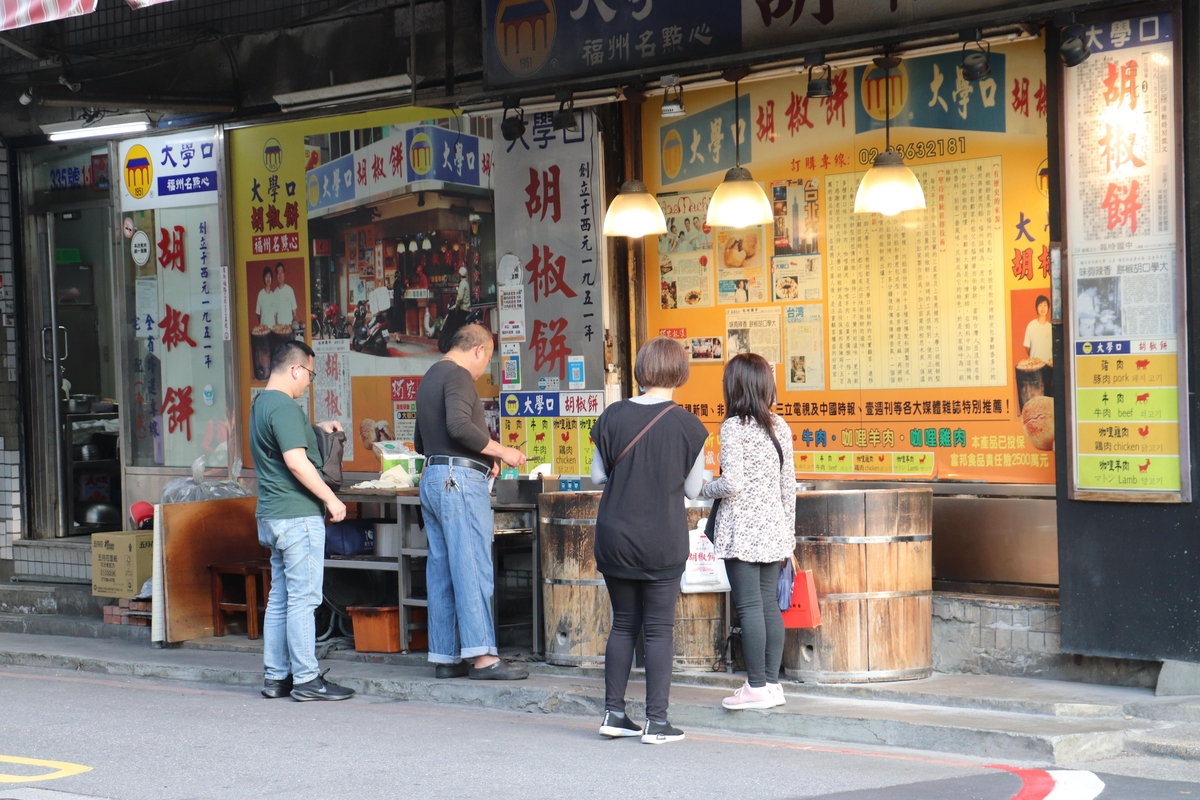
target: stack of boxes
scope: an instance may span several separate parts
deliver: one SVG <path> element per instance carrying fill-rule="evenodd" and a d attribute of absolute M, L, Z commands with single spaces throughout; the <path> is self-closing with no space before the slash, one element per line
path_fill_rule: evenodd
<path fill-rule="evenodd" d="M 141 626 L 145 627 L 151 624 L 152 602 L 132 600 L 121 598 L 117 604 L 105 606 L 103 610 L 105 623 L 114 624 Z"/>

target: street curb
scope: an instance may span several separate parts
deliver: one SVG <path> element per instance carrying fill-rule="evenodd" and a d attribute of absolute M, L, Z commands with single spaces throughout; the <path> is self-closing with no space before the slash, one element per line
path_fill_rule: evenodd
<path fill-rule="evenodd" d="M 1064 765 L 1117 755 L 1124 749 L 1124 730 L 1100 730 L 1061 734 L 1016 732 L 965 727 L 960 720 L 961 709 L 939 709 L 946 721 L 896 719 L 852 713 L 794 713 L 795 706 L 811 698 L 791 696 L 793 712 L 755 711 L 729 712 L 714 702 L 698 703 L 679 696 L 699 687 L 676 687 L 677 700 L 670 708 L 674 724 L 767 736 L 781 736 L 875 746 L 888 746 L 1034 763 Z M 491 683 L 427 678 L 367 677 L 343 674 L 334 677 L 340 683 L 364 695 L 398 700 L 534 713 L 553 713 L 599 719 L 604 707 L 602 687 L 577 685 L 560 687 L 524 684 L 517 682 Z M 261 669 L 141 663 L 132 661 L 0 650 L 0 664 L 7 665 L 257 688 L 263 679 Z M 852 700 L 848 703 L 867 703 L 875 709 L 890 705 L 898 716 L 920 714 L 922 708 L 909 704 Z M 997 712 L 980 712 L 973 717 L 981 724 L 1007 716 Z M 634 718 L 644 718 L 644 704 L 630 700 L 628 710 Z M 352 662 L 342 662 L 353 673 Z"/>

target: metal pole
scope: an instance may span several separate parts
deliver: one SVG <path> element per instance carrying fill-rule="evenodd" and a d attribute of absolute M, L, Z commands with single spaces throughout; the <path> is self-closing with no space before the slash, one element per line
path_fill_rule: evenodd
<path fill-rule="evenodd" d="M 415 12 L 416 0 L 409 0 L 410 47 L 409 60 L 410 96 L 412 105 L 416 105 L 417 100 L 416 53 L 416 16 Z"/>

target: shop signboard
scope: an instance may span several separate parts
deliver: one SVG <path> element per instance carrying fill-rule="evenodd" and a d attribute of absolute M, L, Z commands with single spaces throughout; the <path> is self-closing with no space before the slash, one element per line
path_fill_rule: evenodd
<path fill-rule="evenodd" d="M 725 414 L 720 380 L 725 363 L 740 352 L 764 356 L 775 370 L 779 413 L 790 424 L 796 474 L 806 478 L 958 480 L 1021 484 L 1054 484 L 1053 421 L 1022 410 L 1052 402 L 1050 289 L 1044 44 L 1032 40 L 992 48 L 996 89 L 985 106 L 978 83 L 972 84 L 965 124 L 953 97 L 955 77 L 944 55 L 907 58 L 891 82 L 900 103 L 892 105 L 892 139 L 923 186 L 927 209 L 890 218 L 853 212 L 858 183 L 884 142 L 884 108 L 870 74 L 835 69 L 833 97 L 808 100 L 803 78 L 790 77 L 742 84 L 749 114 L 742 159 L 767 192 L 774 210 L 773 224 L 740 231 L 706 227 L 704 209 L 722 173 L 698 169 L 683 180 L 668 179 L 681 158 L 661 131 L 690 129 L 691 122 L 732 101 L 728 87 L 687 93 L 687 117 L 663 121 L 652 107 L 643 115 L 644 173 L 664 212 L 670 232 L 646 240 L 646 263 L 658 265 L 658 280 L 647 285 L 647 330 L 682 340 L 691 357 L 691 378 L 675 395 L 677 402 L 698 415 L 713 435 L 707 462 L 717 467 L 717 433 Z M 938 73 L 946 78 L 940 90 L 929 87 Z"/>
<path fill-rule="evenodd" d="M 591 462 L 581 463 L 580 424 L 556 406 L 560 390 L 573 399 L 580 392 L 591 398 L 593 419 L 603 410 L 604 368 L 604 329 L 601 301 L 603 294 L 603 240 L 598 209 L 604 206 L 599 154 L 600 140 L 593 111 L 579 111 L 575 130 L 553 131 L 548 114 L 535 116 L 529 135 L 496 152 L 494 167 L 497 186 L 518 187 L 524 199 L 497 205 L 497 252 L 504 254 L 499 271 L 503 346 L 516 353 L 515 359 L 506 359 L 505 386 L 514 375 L 513 388 L 524 388 L 525 392 L 501 395 L 501 416 L 527 416 L 550 419 L 554 446 L 547 456 L 556 473 L 577 475 L 588 471 Z M 525 451 L 531 460 L 542 451 Z"/>
<path fill-rule="evenodd" d="M 463 205 L 462 197 L 440 192 L 448 183 L 491 189 L 491 141 L 459 131 L 465 120 L 441 109 L 411 107 L 231 130 L 231 213 L 234 229 L 234 274 L 237 291 L 237 346 L 240 351 L 243 437 L 248 429 L 249 398 L 266 384 L 272 350 L 290 339 L 310 342 L 316 354 L 310 409 L 315 419 L 338 419 L 347 431 L 346 470 L 373 472 L 382 466 L 372 447 L 376 442 L 395 440 L 411 444 L 415 438 L 416 388 L 425 371 L 441 357 L 435 341 L 466 269 L 471 303 L 487 304 L 480 291 L 488 265 L 479 226 L 467 215 L 442 214 L 462 221 L 448 230 L 429 231 L 427 211 Z M 414 151 L 415 147 L 428 184 L 415 181 L 409 171 Z M 423 190 L 424 207 L 391 201 Z M 361 144 L 347 153 L 339 148 L 347 141 Z M 244 438 L 243 455 L 250 461 Z"/>
<path fill-rule="evenodd" d="M 210 467 L 227 463 L 230 421 L 227 414 L 225 377 L 226 303 L 221 256 L 223 249 L 217 189 L 219 139 L 214 129 L 203 129 L 186 133 L 126 140 L 120 143 L 120 182 L 124 257 L 133 293 L 128 327 L 131 367 L 128 389 L 132 410 L 132 465 L 187 467 L 204 454 Z"/>
<path fill-rule="evenodd" d="M 1189 500 L 1186 347 L 1183 310 L 1181 195 L 1179 184 L 1176 50 L 1170 14 L 1124 19 L 1084 26 L 1084 38 L 1093 55 L 1081 65 L 1066 71 L 1064 96 L 1066 141 L 1066 217 L 1068 346 L 1071 360 L 1071 491 L 1073 499 L 1144 501 L 1148 499 L 1183 501 Z"/>
<path fill-rule="evenodd" d="M 665 74 L 672 66 L 739 54 L 752 61 L 756 51 L 800 47 L 835 39 L 917 28 L 952 25 L 956 18 L 989 12 L 1018 15 L 1029 4 L 1020 0 L 821 0 L 728 0 L 721 2 L 697 2 L 693 0 L 484 0 L 485 81 L 489 88 L 553 83 L 567 79 L 598 78 L 615 74 Z M 954 89 L 954 72 L 940 65 L 949 82 L 948 91 Z M 1049 1 L 1042 7 L 1071 6 L 1073 0 Z"/>

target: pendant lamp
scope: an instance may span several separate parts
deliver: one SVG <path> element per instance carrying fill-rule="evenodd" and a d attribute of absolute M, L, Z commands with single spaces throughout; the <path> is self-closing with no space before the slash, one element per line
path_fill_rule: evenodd
<path fill-rule="evenodd" d="M 754 180 L 749 170 L 740 165 L 740 118 L 739 107 L 740 103 L 739 82 L 749 71 L 744 68 L 727 71 L 724 76 L 727 80 L 732 80 L 735 88 L 734 122 L 735 140 L 735 167 L 728 170 L 723 181 L 716 189 L 709 203 L 705 225 L 710 226 L 741 228 L 772 223 L 774 218 L 771 204 L 761 186 Z"/>
<path fill-rule="evenodd" d="M 642 238 L 648 235 L 658 235 L 667 233 L 667 226 L 660 205 L 641 180 L 633 179 L 627 181 L 622 185 L 618 194 L 611 202 L 604 219 L 603 228 L 603 236 Z"/>
<path fill-rule="evenodd" d="M 890 148 L 890 71 L 899 65 L 901 58 L 890 56 L 874 59 L 875 67 L 885 70 L 885 150 L 876 156 L 871 167 L 862 180 L 857 191 L 854 209 L 855 213 L 879 213 L 885 216 L 894 216 L 902 212 L 927 208 L 924 193 L 915 175 L 904 163 L 902 156 Z"/>

